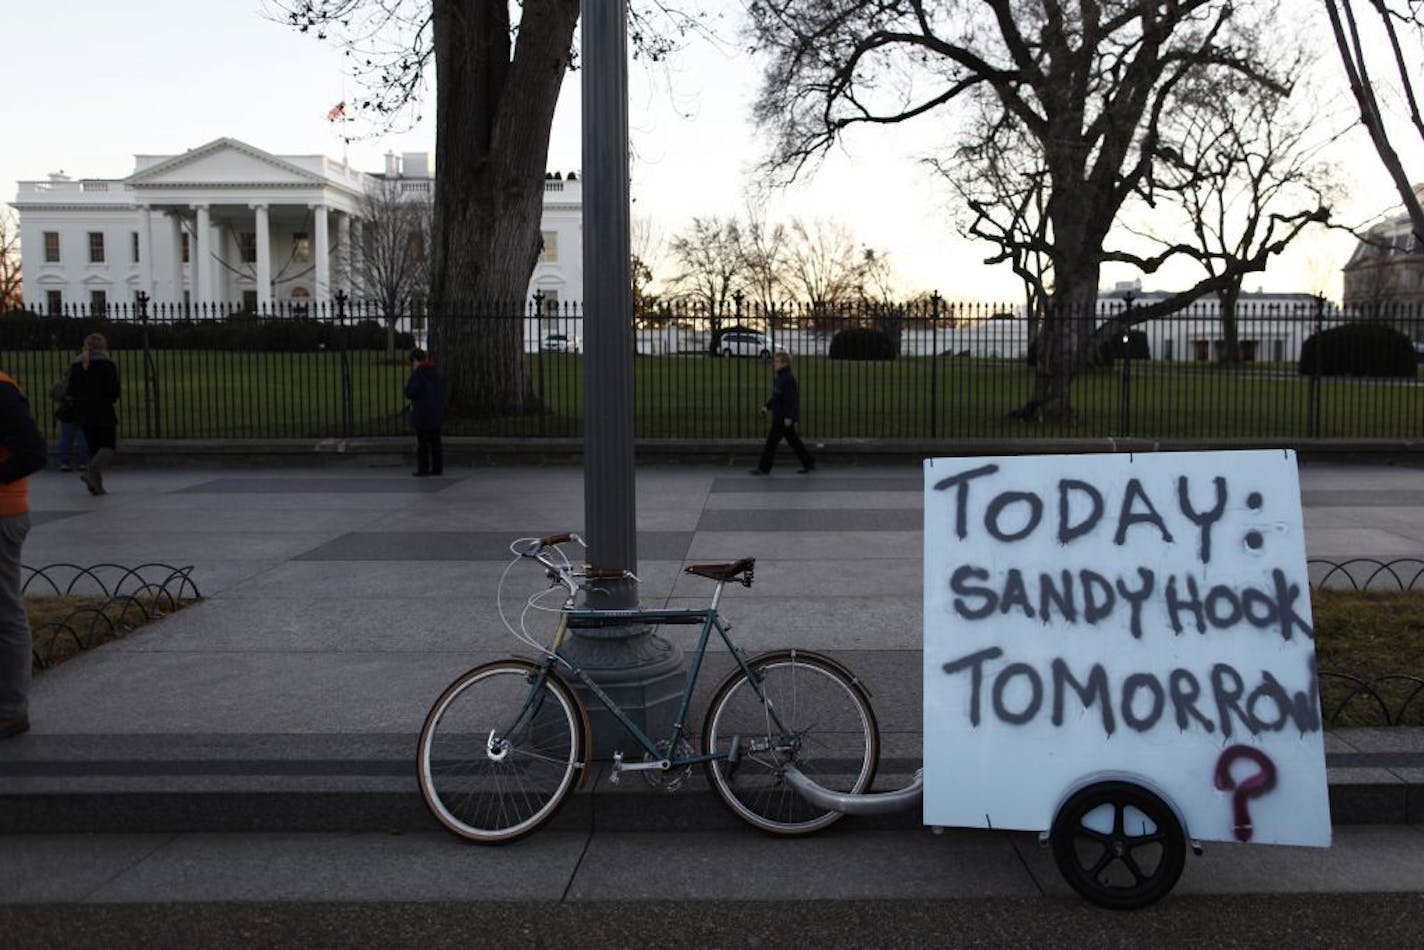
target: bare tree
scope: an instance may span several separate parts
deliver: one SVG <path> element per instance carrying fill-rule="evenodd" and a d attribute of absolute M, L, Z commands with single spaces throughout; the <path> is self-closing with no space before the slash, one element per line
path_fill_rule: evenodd
<path fill-rule="evenodd" d="M 1175 144 L 1159 149 L 1159 165 L 1149 200 L 1158 205 L 1149 217 L 1160 221 L 1167 206 L 1177 206 L 1186 220 L 1169 224 L 1193 235 L 1190 244 L 1163 237 L 1161 227 L 1147 233 L 1162 245 L 1195 258 L 1210 277 L 1225 280 L 1217 291 L 1223 334 L 1222 362 L 1233 365 L 1242 362 L 1236 309 L 1246 273 L 1264 268 L 1270 254 L 1278 253 L 1311 224 L 1329 222 L 1331 204 L 1339 192 L 1333 168 L 1318 156 L 1331 137 L 1315 135 L 1312 121 L 1292 114 L 1291 106 L 1250 83 L 1212 82 L 1192 85 L 1193 106 L 1163 118 L 1164 138 Z M 1298 72 L 1297 66 L 1281 71 Z"/>
<path fill-rule="evenodd" d="M 1052 286 L 1053 269 L 1046 202 L 1049 195 L 1049 176 L 1041 153 L 1023 127 L 1001 111 L 988 89 L 971 92 L 976 111 L 953 158 L 947 161 L 932 157 L 926 162 L 949 184 L 964 210 L 959 226 L 960 234 L 995 245 L 999 250 L 984 261 L 988 264 L 1007 263 L 1023 285 L 1031 335 L 1036 332 Z"/>
<path fill-rule="evenodd" d="M 856 299 L 860 296 L 865 270 L 865 256 L 848 227 L 842 222 L 820 218 L 809 220 L 798 217 L 793 219 L 788 234 L 784 282 L 794 295 L 806 304 L 813 320 L 826 316 L 837 306 Z"/>
<path fill-rule="evenodd" d="M 895 271 L 887 251 L 867 247 L 861 248 L 859 297 L 866 302 L 881 306 L 887 306 L 894 302 L 897 295 L 897 289 Z"/>
<path fill-rule="evenodd" d="M 18 224 L 12 212 L 6 208 L 0 208 L 0 313 L 23 306 L 22 287 L 20 236 Z"/>
<path fill-rule="evenodd" d="M 380 177 L 370 182 L 360 202 L 360 214 L 364 221 L 362 252 L 359 257 L 359 280 L 365 292 L 380 308 L 387 325 L 387 357 L 394 357 L 394 329 L 398 318 L 422 298 L 429 285 L 429 255 L 434 209 L 433 197 L 428 190 L 410 190 L 407 186 L 412 183 L 400 178 Z"/>
<path fill-rule="evenodd" d="M 1104 245 L 1124 203 L 1152 174 L 1162 114 L 1176 107 L 1176 86 L 1197 72 L 1234 72 L 1281 94 L 1286 85 L 1261 67 L 1255 37 L 1274 36 L 1266 17 L 1246 17 L 1255 7 L 1226 0 L 1128 0 L 1108 5 L 1072 0 L 779 0 L 750 6 L 754 48 L 769 59 L 754 115 L 773 135 L 769 169 L 793 177 L 856 126 L 901 123 L 926 116 L 982 90 L 987 127 L 1008 129 L 1033 152 L 1026 168 L 1042 170 L 1041 227 L 1025 215 L 1038 212 L 1022 190 L 1008 198 L 1019 216 L 1004 232 L 1015 243 L 1008 256 L 1049 262 L 1033 393 L 1017 417 L 1065 423 L 1073 419 L 1069 385 L 1091 350 L 1100 267 L 1108 257 Z M 1189 298 L 1216 290 L 1219 282 L 1208 278 L 1186 293 Z M 960 150 L 955 164 L 972 161 L 973 151 Z"/>
<path fill-rule="evenodd" d="M 762 314 L 773 328 L 782 318 L 786 291 L 784 279 L 788 249 L 786 228 L 780 224 L 769 224 L 762 209 L 755 201 L 747 200 L 745 210 L 745 219 L 740 228 L 741 243 L 739 250 L 747 295 L 754 310 Z"/>
<path fill-rule="evenodd" d="M 575 0 L 270 0 L 295 28 L 343 44 L 367 93 L 347 106 L 394 121 L 418 109 L 433 71 L 435 90 L 437 184 L 430 258 L 431 341 L 446 368 L 451 410 L 469 416 L 503 415 L 536 409 L 524 367 L 522 314 L 528 286 L 540 252 L 543 187 L 551 125 L 562 82 L 573 61 L 572 40 L 581 5 Z M 630 14 L 634 44 L 652 57 L 667 53 L 677 33 L 691 22 L 649 0 L 653 20 Z"/>
<path fill-rule="evenodd" d="M 1371 62 L 1356 14 L 1355 0 L 1324 0 L 1339 55 L 1351 90 L 1359 107 L 1361 119 L 1411 221 L 1416 241 L 1424 247 L 1424 206 L 1393 143 L 1377 93 L 1377 81 L 1371 71 Z M 1388 43 L 1389 61 L 1381 65 L 1381 72 L 1397 86 L 1405 104 L 1408 124 L 1419 139 L 1424 139 L 1424 123 L 1415 89 L 1415 79 L 1419 70 L 1420 39 L 1424 32 L 1424 9 L 1417 0 L 1369 0 L 1373 21 Z M 1412 36 L 1411 51 L 1407 54 L 1401 33 Z"/>
<path fill-rule="evenodd" d="M 736 219 L 694 217 L 687 231 L 673 238 L 669 250 L 681 269 L 670 284 L 685 299 L 704 314 L 714 329 L 719 328 L 743 283 L 740 229 Z"/>
<path fill-rule="evenodd" d="M 651 291 L 655 278 L 653 267 L 663 254 L 662 240 L 654 223 L 645 216 L 636 216 L 632 219 L 630 239 L 632 259 L 631 263 L 632 297 L 635 322 L 647 326 L 655 325 L 662 319 L 657 296 Z"/>

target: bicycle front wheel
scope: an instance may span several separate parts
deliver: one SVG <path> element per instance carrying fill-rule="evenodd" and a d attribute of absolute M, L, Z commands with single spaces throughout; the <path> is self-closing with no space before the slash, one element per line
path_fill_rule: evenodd
<path fill-rule="evenodd" d="M 586 736 L 581 706 L 565 684 L 530 661 L 503 660 L 469 670 L 448 687 L 431 708 L 421 732 L 418 749 L 419 782 L 425 802 L 440 823 L 459 836 L 482 843 L 508 842 L 534 831 L 554 815 L 570 791 L 583 762 Z"/>
<path fill-rule="evenodd" d="M 873 780 L 879 753 L 878 725 L 865 691 L 843 667 L 828 658 L 799 650 L 760 655 L 748 663 L 751 679 L 738 668 L 717 690 L 704 723 L 704 751 L 718 756 L 705 766 L 710 782 L 729 809 L 759 829 L 782 835 L 802 835 L 824 828 L 840 818 L 841 812 L 827 811 L 804 800 L 782 777 L 784 765 L 793 764 L 813 782 L 832 790 L 856 793 L 867 791 Z"/>

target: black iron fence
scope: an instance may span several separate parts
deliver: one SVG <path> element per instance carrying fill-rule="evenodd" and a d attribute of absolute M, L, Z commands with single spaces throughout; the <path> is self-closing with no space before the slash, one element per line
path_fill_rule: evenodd
<path fill-rule="evenodd" d="M 1028 425 L 1015 417 L 1035 392 L 1037 324 L 1012 308 L 952 303 L 933 297 L 909 304 L 763 308 L 738 306 L 719 316 L 694 307 L 658 307 L 633 322 L 636 430 L 640 438 L 759 438 L 773 351 L 789 352 L 800 384 L 804 433 L 814 439 L 918 439 L 1072 437 L 1211 439 L 1417 438 L 1424 433 L 1424 390 L 1418 364 L 1424 340 L 1424 311 L 1401 307 L 1362 318 L 1305 296 L 1242 306 L 1233 321 L 1223 321 L 1214 303 L 1134 324 L 1129 301 L 1105 301 L 1094 316 L 1095 335 L 1070 388 L 1073 419 Z M 448 433 L 516 437 L 581 436 L 583 429 L 585 320 L 579 307 L 540 299 L 514 312 L 466 308 L 438 315 L 409 309 L 393 315 L 371 303 L 289 301 L 263 312 L 221 305 L 109 306 L 100 314 L 77 308 L 25 310 L 0 315 L 0 366 L 23 383 L 44 419 L 50 384 L 64 375 L 87 332 L 103 332 L 122 375 L 121 432 L 128 437 L 173 438 L 355 437 L 405 434 L 405 355 L 412 344 L 428 345 L 441 363 L 460 357 L 440 352 L 442 322 L 498 321 L 517 342 L 510 382 L 530 395 L 517 415 L 458 414 Z"/>

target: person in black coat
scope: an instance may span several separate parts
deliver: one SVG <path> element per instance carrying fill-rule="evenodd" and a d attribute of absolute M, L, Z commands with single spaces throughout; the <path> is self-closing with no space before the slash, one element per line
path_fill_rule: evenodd
<path fill-rule="evenodd" d="M 756 469 L 751 470 L 752 475 L 766 475 L 771 471 L 777 445 L 784 438 L 802 463 L 798 473 L 807 474 L 815 469 L 815 461 L 802 442 L 796 428 L 800 414 L 799 390 L 796 379 L 791 370 L 791 361 L 788 352 L 778 350 L 773 357 L 773 373 L 771 396 L 761 411 L 770 417 L 771 426 Z"/>
<path fill-rule="evenodd" d="M 92 333 L 85 338 L 79 359 L 71 365 L 67 392 L 73 400 L 75 418 L 81 427 L 91 457 L 81 478 L 92 495 L 106 495 L 102 474 L 115 455 L 118 418 L 115 407 L 120 395 L 119 373 L 107 351 L 107 342 L 100 333 Z"/>
<path fill-rule="evenodd" d="M 415 347 L 409 354 L 412 371 L 405 385 L 405 394 L 410 401 L 410 420 L 417 436 L 417 469 L 413 474 L 418 477 L 443 475 L 443 452 L 441 438 L 445 409 L 445 380 L 443 374 L 433 360 L 429 359 L 424 350 Z"/>

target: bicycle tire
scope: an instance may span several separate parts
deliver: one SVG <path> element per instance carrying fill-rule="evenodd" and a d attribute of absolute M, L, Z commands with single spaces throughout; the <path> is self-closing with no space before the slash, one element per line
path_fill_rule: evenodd
<path fill-rule="evenodd" d="M 1108 909 L 1129 910 L 1144 907 L 1164 897 L 1174 887 L 1182 872 L 1186 853 L 1186 836 L 1174 812 L 1160 797 L 1138 785 L 1120 780 L 1092 784 L 1069 797 L 1056 816 L 1049 836 L 1056 865 L 1067 883 L 1086 900 Z"/>
<path fill-rule="evenodd" d="M 792 650 L 769 653 L 753 658 L 747 665 L 760 684 L 765 703 L 739 667 L 717 689 L 704 722 L 703 750 L 722 755 L 738 744 L 735 761 L 722 756 L 705 763 L 708 780 L 726 805 L 737 815 L 763 831 L 779 835 L 803 835 L 823 829 L 843 816 L 840 812 L 828 811 L 804 800 L 782 777 L 783 766 L 793 762 L 802 773 L 824 788 L 858 794 L 869 789 L 879 760 L 878 725 L 866 691 L 839 663 L 814 653 Z M 776 709 L 789 734 L 778 735 L 766 704 Z"/>
<path fill-rule="evenodd" d="M 523 837 L 546 823 L 560 808 L 585 764 L 586 736 L 583 710 L 570 688 L 551 673 L 544 677 L 532 705 L 499 748 L 491 747 L 494 734 L 509 727 L 530 695 L 541 667 L 529 661 L 513 659 L 489 663 L 463 673 L 439 696 L 427 715 L 418 744 L 418 778 L 425 804 L 444 827 L 463 838 L 482 843 L 503 843 Z"/>

